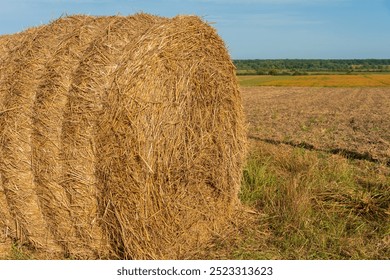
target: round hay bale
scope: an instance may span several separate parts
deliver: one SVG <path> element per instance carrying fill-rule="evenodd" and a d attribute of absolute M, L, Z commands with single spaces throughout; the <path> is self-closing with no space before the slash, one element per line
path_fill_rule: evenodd
<path fill-rule="evenodd" d="M 234 68 L 223 42 L 214 29 L 196 16 L 179 16 L 171 19 L 142 14 L 125 17 L 95 17 L 75 16 L 62 18 L 25 35 L 20 44 L 9 52 L 4 64 L 7 68 L 0 83 L 0 140 L 0 208 L 3 228 L 13 223 L 17 225 L 18 232 L 14 238 L 25 241 L 42 251 L 82 258 L 168 259 L 186 258 L 224 227 L 237 204 L 245 146 L 242 105 Z"/>
<path fill-rule="evenodd" d="M 35 180 L 40 193 L 41 200 L 46 200 L 42 205 L 47 213 L 46 218 L 57 240 L 59 240 L 68 254 L 78 257 L 86 257 L 101 256 L 100 252 L 108 251 L 102 249 L 103 240 L 101 232 L 97 226 L 85 233 L 84 230 L 89 227 L 93 220 L 96 220 L 96 210 L 89 210 L 96 208 L 96 194 L 82 188 L 77 189 L 77 179 L 82 178 L 88 178 L 87 174 L 74 175 L 82 171 L 88 163 L 84 158 L 71 155 L 74 159 L 66 156 L 68 149 L 62 139 L 68 137 L 66 129 L 63 125 L 66 105 L 68 101 L 68 96 L 76 70 L 92 40 L 96 37 L 100 37 L 117 17 L 84 17 L 78 16 L 75 28 L 70 32 L 60 33 L 56 40 L 60 41 L 59 47 L 55 51 L 53 58 L 46 64 L 36 96 L 34 105 L 32 145 L 33 151 Z M 85 215 L 81 217 L 79 211 L 86 212 L 91 212 L 92 218 Z M 75 164 L 78 159 L 81 165 Z M 92 243 L 91 238 L 96 241 Z"/>
<path fill-rule="evenodd" d="M 4 136 L 2 168 L 3 176 L 3 186 L 6 191 L 6 195 L 17 223 L 21 229 L 17 239 L 28 241 L 36 247 L 58 252 L 62 251 L 49 226 L 46 216 L 51 214 L 45 206 L 49 203 L 43 200 L 47 197 L 42 195 L 42 191 L 36 184 L 36 177 L 34 173 L 34 162 L 32 134 L 33 128 L 33 108 L 40 79 L 44 71 L 46 62 L 52 59 L 54 47 L 58 45 L 60 36 L 55 34 L 68 33 L 79 23 L 77 16 L 68 18 L 60 19 L 48 25 L 25 34 L 26 40 L 16 48 L 11 51 L 8 55 L 13 63 L 6 63 L 7 69 L 4 80 L 5 88 L 4 106 L 7 112 L 2 115 L 1 123 Z"/>
<path fill-rule="evenodd" d="M 0 171 L 0 236 L 0 243 L 4 243 L 7 241 L 8 237 L 12 238 L 16 236 L 16 227 L 14 223 L 13 224 L 13 219 L 10 213 L 10 210 L 3 186 L 2 179 L 2 174 Z M 17 39 L 17 34 L 13 35 L 6 35 L 0 36 L 0 119 L 6 111 L 3 105 L 5 95 L 3 91 L 3 84 L 4 74 L 6 70 L 5 63 L 8 56 L 8 53 Z M 3 143 L 3 133 L 0 133 L 0 143 Z M 2 149 L 0 149 L 0 159 L 3 158 Z M 0 121 L 0 132 L 3 132 L 2 127 Z"/>

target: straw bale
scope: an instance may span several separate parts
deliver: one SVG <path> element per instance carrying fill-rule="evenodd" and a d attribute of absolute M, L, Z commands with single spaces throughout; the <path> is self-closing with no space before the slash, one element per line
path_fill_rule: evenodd
<path fill-rule="evenodd" d="M 195 16 L 179 16 L 171 19 L 142 14 L 125 17 L 90 17 L 76 16 L 63 18 L 29 33 L 19 40 L 25 42 L 9 52 L 5 77 L 0 83 L 0 103 L 3 109 L 0 120 L 1 146 L 0 173 L 3 192 L 0 186 L 0 209 L 8 218 L 3 220 L 3 226 L 15 223 L 20 232 L 15 237 L 48 252 L 59 252 L 79 258 L 115 258 L 140 259 L 185 258 L 223 228 L 238 202 L 237 196 L 241 178 L 241 170 L 245 149 L 245 137 L 241 99 L 236 80 L 234 68 L 223 42 L 213 28 Z"/>
<path fill-rule="evenodd" d="M 244 135 L 243 135 L 240 97 L 234 77 L 234 69 L 220 39 L 211 28 L 196 17 L 177 17 L 169 21 L 161 21 L 150 27 L 134 44 L 128 45 L 123 54 L 123 62 L 114 74 L 115 80 L 103 104 L 103 113 L 99 115 L 99 133 L 98 137 L 99 173 L 106 185 L 102 204 L 108 206 L 105 210 L 105 221 L 108 227 L 107 231 L 113 234 L 117 244 L 122 244 L 125 257 L 146 258 L 176 258 L 182 254 L 182 248 L 196 248 L 205 240 L 211 231 L 215 230 L 236 204 L 240 177 Z"/>
<path fill-rule="evenodd" d="M 15 235 L 22 243 L 25 238 L 20 226 L 23 222 L 28 223 L 24 216 L 29 217 L 34 215 L 30 213 L 38 208 L 33 209 L 23 208 L 24 199 L 28 203 L 34 204 L 34 197 L 25 197 L 22 195 L 18 195 L 19 188 L 16 181 L 26 177 L 26 174 L 21 174 L 21 177 L 17 176 L 18 168 L 23 169 L 24 168 L 16 165 L 21 165 L 26 164 L 18 158 L 19 154 L 23 154 L 23 147 L 11 146 L 10 143 L 17 134 L 19 129 L 16 126 L 9 134 L 8 130 L 12 129 L 7 122 L 8 115 L 11 115 L 9 119 L 12 123 L 12 117 L 19 108 L 19 104 L 13 104 L 8 100 L 9 96 L 8 91 L 18 81 L 10 78 L 11 73 L 19 74 L 19 70 L 15 62 L 19 59 L 19 55 L 18 51 L 23 48 L 20 47 L 10 53 L 18 55 L 9 55 L 6 59 L 2 61 L 2 78 L 0 86 L 2 103 L 1 108 L 0 131 L 2 147 L 0 161 L 2 174 L 1 174 L 3 194 L 7 199 L 7 204 L 10 211 L 11 212 L 19 213 L 23 215 L 14 216 L 15 222 Z M 13 225 L 9 224 L 9 219 L 4 219 L 5 227 L 6 230 Z M 38 219 L 32 223 L 39 224 L 43 219 Z M 31 192 L 31 188 L 30 185 L 27 191 L 28 196 Z M 15 91 L 15 98 L 19 93 Z M 3 211 L 6 211 L 5 206 Z"/>
<path fill-rule="evenodd" d="M 3 82 L 7 73 L 10 73 L 10 64 L 20 58 L 13 56 L 8 56 L 14 49 L 23 44 L 27 34 L 32 34 L 39 28 L 31 28 L 23 32 L 10 35 L 6 35 L 0 36 L 0 117 L 2 117 L 7 110 L 4 105 L 4 101 L 7 89 L 6 82 Z M 0 175 L 0 217 L 4 217 L 0 221 L 0 240 L 9 237 L 15 239 L 17 235 L 16 233 L 18 225 L 17 225 L 12 216 L 5 192 L 6 192 L 3 186 L 3 180 L 1 172 Z M 0 118 L 0 147 L 3 146 L 4 140 L 3 126 Z M 0 149 L 0 162 L 3 157 L 2 153 L 2 149 Z"/>
<path fill-rule="evenodd" d="M 0 243 L 4 243 L 8 237 L 16 237 L 16 232 L 15 234 L 16 229 L 13 223 L 13 219 L 11 215 L 8 203 L 3 186 L 2 179 L 2 173 L 0 173 L 0 227 Z M 7 56 L 9 50 L 8 45 L 9 44 L 11 35 L 4 35 L 0 37 L 0 116 L 1 118 L 5 110 L 3 105 L 4 101 L 4 95 L 2 91 L 2 81 L 4 77 L 5 68 L 4 61 L 6 60 Z M 0 144 L 2 147 L 3 140 L 1 126 L 0 122 Z M 3 158 L 2 149 L 0 149 L 0 159 Z"/>
<path fill-rule="evenodd" d="M 82 208 L 96 208 L 96 194 L 77 189 L 77 179 L 88 175 L 80 174 L 77 178 L 68 180 L 69 174 L 77 172 L 77 166 L 81 170 L 90 162 L 80 157 L 66 159 L 67 148 L 66 143 L 63 145 L 61 138 L 68 138 L 66 128 L 61 129 L 64 121 L 65 107 L 68 101 L 68 95 L 73 79 L 74 73 L 91 41 L 100 34 L 105 32 L 106 26 L 117 19 L 113 17 L 104 17 L 98 18 L 86 17 L 81 19 L 77 27 L 71 32 L 61 33 L 60 43 L 54 54 L 52 59 L 47 65 L 37 92 L 34 107 L 32 144 L 35 154 L 35 180 L 42 190 L 42 198 L 47 202 L 43 204 L 46 209 L 48 222 L 55 233 L 56 239 L 61 241 L 67 252 L 72 256 L 89 257 L 99 256 L 97 248 L 92 248 L 85 238 L 80 237 L 86 234 L 82 232 L 95 220 L 94 214 L 90 217 L 80 217 L 78 210 Z M 102 237 L 99 228 L 89 234 L 100 243 Z M 78 166 L 75 161 L 81 162 Z"/>
<path fill-rule="evenodd" d="M 45 205 L 44 197 L 41 189 L 37 188 L 33 171 L 34 157 L 32 147 L 32 126 L 33 106 L 36 96 L 36 90 L 46 62 L 52 58 L 53 47 L 57 46 L 59 37 L 52 35 L 63 32 L 67 33 L 78 24 L 78 17 L 71 17 L 58 20 L 31 33 L 25 33 L 26 39 L 16 48 L 9 53 L 9 57 L 15 60 L 15 63 L 6 64 L 7 72 L 3 82 L 6 87 L 4 93 L 4 107 L 6 111 L 3 115 L 1 121 L 4 142 L 2 146 L 3 152 L 2 158 L 3 186 L 20 232 L 16 233 L 21 241 L 25 240 L 39 248 L 45 248 L 55 252 L 62 250 L 52 233 L 45 218 L 46 209 L 41 205 Z"/>

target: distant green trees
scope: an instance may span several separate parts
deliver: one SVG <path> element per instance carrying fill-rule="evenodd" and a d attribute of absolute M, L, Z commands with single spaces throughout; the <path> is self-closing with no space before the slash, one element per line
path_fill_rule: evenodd
<path fill-rule="evenodd" d="M 304 75 L 310 72 L 343 72 L 347 73 L 358 72 L 390 72 L 390 59 L 252 59 L 250 60 L 235 60 L 233 61 L 237 69 L 237 74 L 245 75 L 246 74 L 271 75 Z"/>

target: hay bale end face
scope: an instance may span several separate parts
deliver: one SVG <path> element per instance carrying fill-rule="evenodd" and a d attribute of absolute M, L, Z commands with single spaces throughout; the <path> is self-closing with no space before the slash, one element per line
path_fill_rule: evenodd
<path fill-rule="evenodd" d="M 0 40 L 1 59 L 0 96 L 0 239 L 13 239 L 52 255 L 81 258 L 170 259 L 186 258 L 208 241 L 213 233 L 222 230 L 237 204 L 245 144 L 241 99 L 235 76 L 235 70 L 223 42 L 212 27 L 195 16 L 178 16 L 171 19 L 143 14 L 125 17 L 118 16 L 106 17 L 72 16 L 59 19 L 47 25 L 25 31 Z"/>

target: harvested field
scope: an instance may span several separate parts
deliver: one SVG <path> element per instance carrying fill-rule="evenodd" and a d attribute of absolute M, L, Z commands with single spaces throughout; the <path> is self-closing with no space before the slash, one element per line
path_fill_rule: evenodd
<path fill-rule="evenodd" d="M 326 88 L 280 87 L 241 87 L 249 129 L 249 154 L 243 170 L 243 180 L 240 192 L 240 198 L 243 204 L 251 207 L 251 216 L 236 222 L 236 230 L 217 240 L 209 250 L 203 252 L 202 258 L 253 259 L 374 259 L 390 259 L 390 133 L 390 88 Z"/>
<path fill-rule="evenodd" d="M 259 139 L 269 142 L 299 145 L 308 148 L 340 153 L 353 158 L 366 159 L 390 164 L 390 88 L 316 88 L 294 87 L 243 87 L 242 91 L 245 110 L 249 124 L 249 132 L 250 138 Z"/>
<path fill-rule="evenodd" d="M 24 245 L 33 249 L 39 258 L 70 258 L 89 259 L 110 258 L 133 259 L 166 259 L 189 258 L 215 234 L 223 230 L 239 203 L 238 196 L 246 144 L 242 105 L 234 68 L 223 42 L 212 27 L 195 16 L 178 16 L 171 19 L 143 14 L 131 16 L 93 17 L 80 15 L 61 18 L 49 24 L 10 36 L 1 40 L 0 114 L 0 243 Z"/>
<path fill-rule="evenodd" d="M 250 144 L 249 156 L 243 171 L 244 175 L 240 195 L 242 203 L 251 207 L 250 217 L 246 216 L 236 221 L 236 231 L 227 231 L 225 235 L 215 241 L 210 249 L 204 251 L 200 258 L 215 259 L 270 259 L 315 260 L 322 259 L 339 260 L 390 260 L 390 167 L 364 160 L 351 160 L 342 156 L 283 144 L 278 145 L 252 140 Z"/>

